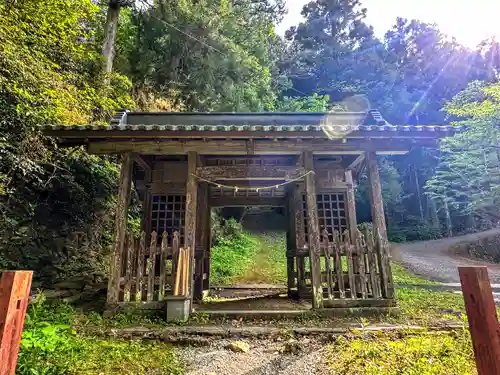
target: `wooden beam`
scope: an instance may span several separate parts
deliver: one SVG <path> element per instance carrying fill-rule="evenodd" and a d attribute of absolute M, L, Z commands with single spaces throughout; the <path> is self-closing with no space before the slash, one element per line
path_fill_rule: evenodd
<path fill-rule="evenodd" d="M 151 175 L 153 167 L 152 163 L 144 158 L 144 156 L 138 154 L 134 154 L 134 160 L 146 173 L 147 174 Z"/>
<path fill-rule="evenodd" d="M 184 246 L 189 252 L 188 286 L 188 295 L 193 296 L 193 276 L 194 258 L 196 242 L 197 219 L 198 191 L 198 181 L 195 175 L 198 161 L 198 156 L 196 152 L 188 152 L 188 172 L 186 187 L 186 200 L 185 215 L 184 238 Z"/>
<path fill-rule="evenodd" d="M 241 206 L 239 207 L 252 206 L 269 206 L 278 207 L 285 206 L 286 202 L 284 197 L 227 197 L 214 197 L 210 199 L 210 206 L 212 207 L 235 206 L 233 207 Z"/>
<path fill-rule="evenodd" d="M 119 180 L 119 186 L 118 197 L 115 214 L 115 221 L 113 237 L 113 250 L 110 267 L 110 275 L 108 283 L 107 299 L 107 303 L 111 305 L 118 303 L 120 287 L 119 283 L 121 268 L 123 253 L 125 245 L 128 215 L 128 210 L 130 198 L 132 170 L 132 156 L 130 152 L 123 155 Z"/>
<path fill-rule="evenodd" d="M 500 374 L 500 330 L 495 303 L 488 277 L 487 267 L 458 267 L 468 321 L 476 362 L 478 375 Z"/>
<path fill-rule="evenodd" d="M 361 154 L 346 168 L 349 170 L 355 170 L 360 167 L 363 162 L 365 158 L 365 154 Z"/>
<path fill-rule="evenodd" d="M 313 299 L 313 308 L 318 309 L 323 307 L 323 291 L 321 279 L 320 250 L 320 239 L 318 215 L 316 194 L 315 177 L 314 173 L 310 173 L 305 178 L 306 196 L 307 204 L 308 238 L 310 261 L 312 283 Z M 304 166 L 307 172 L 314 171 L 313 154 L 310 152 L 305 152 L 303 158 L 304 162 Z"/>
<path fill-rule="evenodd" d="M 254 165 L 244 166 L 246 165 L 236 166 L 230 165 L 228 166 L 212 166 L 198 167 L 196 174 L 200 177 L 211 181 L 218 180 L 288 180 L 297 178 L 305 173 L 304 168 L 293 166 L 258 166 Z"/>
<path fill-rule="evenodd" d="M 111 139 L 98 141 L 89 141 L 88 151 L 93 154 L 110 154 L 128 152 L 132 152 L 151 155 L 186 155 L 189 151 L 207 155 L 247 155 L 248 151 L 246 140 L 211 140 L 207 141 L 191 139 L 181 140 L 176 139 L 164 140 L 121 140 Z M 282 140 L 274 142 L 270 140 L 253 140 L 253 154 L 258 155 L 297 155 L 309 151 L 319 155 L 358 155 L 367 150 L 379 153 L 406 153 L 415 145 L 412 140 L 404 139 L 353 139 L 346 143 L 332 140 L 323 140 L 304 140 L 300 142 L 293 140 Z M 422 140 L 419 144 L 430 147 L 438 145 L 435 140 Z"/>
<path fill-rule="evenodd" d="M 32 271 L 6 271 L 1 274 L 0 283 L 0 375 L 15 375 L 16 366 L 23 328 L 30 292 L 32 277 Z"/>

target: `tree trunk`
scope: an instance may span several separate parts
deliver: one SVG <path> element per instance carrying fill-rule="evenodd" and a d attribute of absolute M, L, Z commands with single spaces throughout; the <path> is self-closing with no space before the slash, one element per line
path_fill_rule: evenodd
<path fill-rule="evenodd" d="M 422 221 L 426 218 L 424 218 L 424 213 L 421 194 L 419 183 L 418 173 L 417 169 L 413 166 L 413 169 L 415 181 L 415 185 L 416 191 L 418 198 L 419 210 Z"/>
<path fill-rule="evenodd" d="M 105 61 L 104 71 L 107 75 L 112 72 L 114 56 L 115 56 L 115 45 L 118 25 L 120 10 L 120 4 L 116 1 L 110 0 L 107 12 L 107 17 L 105 27 L 105 33 L 103 45 L 102 49 L 102 53 Z"/>
<path fill-rule="evenodd" d="M 436 202 L 432 199 L 428 197 L 427 202 L 429 210 L 430 217 L 432 225 L 432 228 L 440 230 L 440 224 L 436 206 Z"/>
<path fill-rule="evenodd" d="M 446 219 L 447 235 L 448 237 L 452 237 L 453 236 L 453 232 L 452 227 L 451 217 L 447 201 L 445 200 L 443 200 L 443 204 L 445 212 Z"/>

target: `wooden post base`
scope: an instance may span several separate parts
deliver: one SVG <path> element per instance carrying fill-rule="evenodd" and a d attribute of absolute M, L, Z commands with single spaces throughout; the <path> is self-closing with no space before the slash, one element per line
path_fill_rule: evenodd
<path fill-rule="evenodd" d="M 32 278 L 32 271 L 9 271 L 2 273 L 0 281 L 0 375 L 14 375 L 16 366 L 25 316 L 28 304 Z"/>

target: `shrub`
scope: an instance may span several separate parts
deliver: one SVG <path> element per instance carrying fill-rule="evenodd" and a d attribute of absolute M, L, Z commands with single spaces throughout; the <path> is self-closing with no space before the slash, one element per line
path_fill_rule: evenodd
<path fill-rule="evenodd" d="M 404 222 L 389 223 L 388 232 L 388 237 L 391 242 L 420 241 L 438 239 L 442 237 L 441 229 L 433 227 L 429 222 L 418 217 L 412 216 L 408 216 Z"/>
<path fill-rule="evenodd" d="M 476 242 L 462 242 L 453 246 L 451 249 L 452 252 L 461 255 L 479 259 L 495 263 L 500 263 L 500 235 L 492 235 L 485 237 L 481 238 L 477 238 Z"/>

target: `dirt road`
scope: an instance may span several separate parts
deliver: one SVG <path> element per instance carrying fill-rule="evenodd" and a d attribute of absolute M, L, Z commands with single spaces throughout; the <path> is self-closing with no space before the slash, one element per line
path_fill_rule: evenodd
<path fill-rule="evenodd" d="M 393 248 L 393 258 L 415 273 L 431 280 L 448 283 L 460 282 L 457 269 L 458 266 L 487 266 L 491 284 L 500 284 L 500 265 L 470 259 L 450 254 L 447 250 L 452 246 L 463 241 L 473 242 L 485 237 L 500 233 L 500 229 L 496 228 L 488 231 L 456 237 L 398 245 Z"/>

